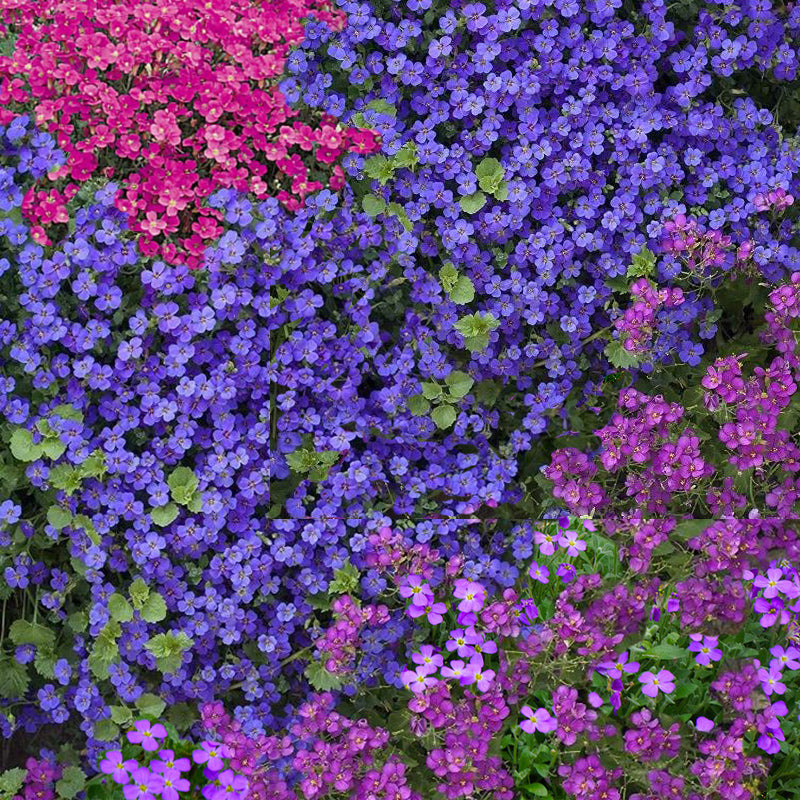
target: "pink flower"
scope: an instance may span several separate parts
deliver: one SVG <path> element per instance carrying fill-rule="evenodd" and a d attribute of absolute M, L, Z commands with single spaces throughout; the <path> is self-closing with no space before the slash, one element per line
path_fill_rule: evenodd
<path fill-rule="evenodd" d="M 540 532 L 534 532 L 534 541 L 539 547 L 540 552 L 544 555 L 552 555 L 555 551 L 557 547 L 556 543 L 559 537 L 556 535 Z"/>
<path fill-rule="evenodd" d="M 428 622 L 433 625 L 440 624 L 443 620 L 443 615 L 447 612 L 447 608 L 444 603 L 438 602 L 436 603 L 429 603 L 424 606 L 412 605 L 407 612 L 410 617 L 415 618 L 425 615 Z"/>
<path fill-rule="evenodd" d="M 544 584 L 548 584 L 549 575 L 549 571 L 546 567 L 540 566 L 537 562 L 533 562 L 529 568 L 528 573 L 531 578 Z"/>
<path fill-rule="evenodd" d="M 462 686 L 470 685 L 474 683 L 481 692 L 485 692 L 489 687 L 496 674 L 493 670 L 485 670 L 482 657 L 475 657 L 471 661 L 461 678 L 460 682 Z"/>
<path fill-rule="evenodd" d="M 702 732 L 707 732 L 713 729 L 715 725 L 713 721 L 703 716 L 698 716 L 695 721 L 695 725 L 696 729 Z"/>
<path fill-rule="evenodd" d="M 423 665 L 413 671 L 409 670 L 402 672 L 401 679 L 405 686 L 415 693 L 420 693 L 431 686 L 435 685 L 439 681 L 432 674 L 427 665 Z"/>
<path fill-rule="evenodd" d="M 400 596 L 404 598 L 412 598 L 412 604 L 422 606 L 427 605 L 433 598 L 433 594 L 427 582 L 424 582 L 421 576 L 416 574 L 412 574 L 407 577 L 399 589 Z"/>
<path fill-rule="evenodd" d="M 675 676 L 667 670 L 663 669 L 656 674 L 648 671 L 639 676 L 639 681 L 643 684 L 642 693 L 650 697 L 656 697 L 660 691 L 666 694 L 670 693 L 675 689 L 674 678 Z"/>
<path fill-rule="evenodd" d="M 769 651 L 774 657 L 770 663 L 770 669 L 775 668 L 780 671 L 784 666 L 794 670 L 800 668 L 800 661 L 796 660 L 800 657 L 800 650 L 792 646 L 785 649 L 781 645 L 776 645 Z"/>
<path fill-rule="evenodd" d="M 761 681 L 762 688 L 765 694 L 769 696 L 775 693 L 781 695 L 786 692 L 786 685 L 781 682 L 782 674 L 780 670 L 769 670 L 762 668 L 758 670 L 758 676 Z"/>
<path fill-rule="evenodd" d="M 764 589 L 763 596 L 766 599 L 772 599 L 779 593 L 787 594 L 794 591 L 795 587 L 792 581 L 783 579 L 783 570 L 775 568 L 768 570 L 766 576 L 759 575 L 753 580 L 753 586 Z"/>
<path fill-rule="evenodd" d="M 433 669 L 441 667 L 443 663 L 443 658 L 441 654 L 435 652 L 433 646 L 427 644 L 420 647 L 420 653 L 416 653 L 412 655 L 412 661 L 417 664 L 427 666 Z"/>
<path fill-rule="evenodd" d="M 100 762 L 100 770 L 105 774 L 111 775 L 114 782 L 121 784 L 127 784 L 129 781 L 129 771 L 136 769 L 139 765 L 135 759 L 123 760 L 121 751 L 109 751 L 104 759 Z"/>
<path fill-rule="evenodd" d="M 463 579 L 459 579 L 456 583 L 454 593 L 454 597 L 462 599 L 458 606 L 458 610 L 464 612 L 477 612 L 482 608 L 486 597 L 485 589 L 481 584 Z"/>
<path fill-rule="evenodd" d="M 192 757 L 193 761 L 197 764 L 207 763 L 208 768 L 215 771 L 221 770 L 224 766 L 223 758 L 229 756 L 229 751 L 226 745 L 215 742 L 205 741 L 200 743 L 200 749 L 193 750 Z"/>
<path fill-rule="evenodd" d="M 519 724 L 523 731 L 533 734 L 537 730 L 541 732 L 546 733 L 556 730 L 557 722 L 545 708 L 540 707 L 534 712 L 529 705 L 524 705 L 521 710 L 521 714 L 526 718 Z"/>
<path fill-rule="evenodd" d="M 615 661 L 605 661 L 598 664 L 597 671 L 608 677 L 615 678 L 620 676 L 624 673 L 634 673 L 638 670 L 640 666 L 638 662 L 628 662 L 628 652 L 624 651 Z"/>
<path fill-rule="evenodd" d="M 560 545 L 566 548 L 568 555 L 572 557 L 576 556 L 581 552 L 586 550 L 587 548 L 586 542 L 577 538 L 578 534 L 574 532 L 568 531 L 561 536 L 559 540 Z"/>
<path fill-rule="evenodd" d="M 449 665 L 441 668 L 441 675 L 446 678 L 455 678 L 460 680 L 467 669 L 464 660 L 454 660 L 449 663 Z"/>
<path fill-rule="evenodd" d="M 141 743 L 144 750 L 149 751 L 155 751 L 158 747 L 158 739 L 165 738 L 167 734 L 166 730 L 162 724 L 158 723 L 151 727 L 151 723 L 145 720 L 141 720 L 134 723 L 135 730 L 127 733 L 128 742 L 135 744 Z"/>

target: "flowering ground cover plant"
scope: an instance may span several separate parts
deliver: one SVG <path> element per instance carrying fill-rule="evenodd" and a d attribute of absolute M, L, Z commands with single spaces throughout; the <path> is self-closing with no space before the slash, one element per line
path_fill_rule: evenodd
<path fill-rule="evenodd" d="M 0 800 L 516 800 L 755 800 L 794 800 L 800 791 L 800 548 L 797 419 L 800 220 L 800 5 L 762 0 L 659 2 L 540 0 L 364 2 L 5 2 L 0 43 Z"/>

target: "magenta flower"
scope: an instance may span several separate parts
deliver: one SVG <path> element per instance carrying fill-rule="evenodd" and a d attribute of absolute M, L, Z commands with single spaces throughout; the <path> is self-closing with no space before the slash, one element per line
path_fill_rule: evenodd
<path fill-rule="evenodd" d="M 753 580 L 753 586 L 764 589 L 763 596 L 766 600 L 776 597 L 779 592 L 785 594 L 791 592 L 795 589 L 794 584 L 790 581 L 783 579 L 783 570 L 776 568 L 767 570 L 766 576 L 759 575 Z"/>
<path fill-rule="evenodd" d="M 440 624 L 443 620 L 443 615 L 448 612 L 445 604 L 440 602 L 419 606 L 413 603 L 407 612 L 410 617 L 415 618 L 425 615 L 429 623 L 433 625 Z"/>
<path fill-rule="evenodd" d="M 135 730 L 126 734 L 129 742 L 135 744 L 141 743 L 142 748 L 147 751 L 153 751 L 157 750 L 159 746 L 157 740 L 167 736 L 166 730 L 162 724 L 158 723 L 151 727 L 151 723 L 145 720 L 141 720 L 134 723 Z"/>
<path fill-rule="evenodd" d="M 441 654 L 435 652 L 433 646 L 425 644 L 420 649 L 420 653 L 416 653 L 412 655 L 412 661 L 416 664 L 430 667 L 432 672 L 443 665 L 443 658 Z"/>
<path fill-rule="evenodd" d="M 786 692 L 786 685 L 781 682 L 782 674 L 780 670 L 769 670 L 762 668 L 758 670 L 758 676 L 761 681 L 762 688 L 765 694 L 769 696 L 775 693 L 781 695 Z"/>
<path fill-rule="evenodd" d="M 703 716 L 698 716 L 695 721 L 695 725 L 696 729 L 702 732 L 707 732 L 711 730 L 715 727 L 715 723 L 707 717 Z"/>
<path fill-rule="evenodd" d="M 594 708 L 598 708 L 602 706 L 604 701 L 600 695 L 596 692 L 593 691 L 589 693 L 588 698 L 589 704 Z"/>
<path fill-rule="evenodd" d="M 241 775 L 236 775 L 232 770 L 228 769 L 219 774 L 218 779 L 221 785 L 219 789 L 212 795 L 212 800 L 226 800 L 226 798 L 237 798 L 242 796 L 242 794 L 247 788 L 248 783 L 245 777 Z"/>
<path fill-rule="evenodd" d="M 459 626 L 465 628 L 476 625 L 478 619 L 476 612 L 465 612 L 461 611 L 458 612 L 456 621 Z"/>
<path fill-rule="evenodd" d="M 491 640 L 487 640 L 483 634 L 476 631 L 474 627 L 470 627 L 466 632 L 467 645 L 471 648 L 472 652 L 481 656 L 485 653 L 497 653 L 497 646 L 495 642 Z"/>
<path fill-rule="evenodd" d="M 659 691 L 669 695 L 675 688 L 674 679 L 674 675 L 666 669 L 662 669 L 656 674 L 648 671 L 639 676 L 639 681 L 643 684 L 642 693 L 650 697 L 656 697 Z"/>
<path fill-rule="evenodd" d="M 102 773 L 111 775 L 114 782 L 121 784 L 126 784 L 129 780 L 129 771 L 136 769 L 139 765 L 135 759 L 123 760 L 121 751 L 116 750 L 107 752 L 105 759 L 100 762 L 100 769 Z"/>
<path fill-rule="evenodd" d="M 548 584 L 549 571 L 546 567 L 540 566 L 537 562 L 533 562 L 529 568 L 528 573 L 532 579 L 544 584 Z"/>
<path fill-rule="evenodd" d="M 123 794 L 126 800 L 155 800 L 155 796 L 159 794 L 163 786 L 163 780 L 162 776 L 152 773 L 145 767 L 141 767 L 133 771 L 131 778 L 131 782 L 123 787 Z"/>
<path fill-rule="evenodd" d="M 574 557 L 587 549 L 587 545 L 585 541 L 578 539 L 578 534 L 571 531 L 567 531 L 560 537 L 559 542 L 561 546 L 566 548 L 569 556 Z"/>
<path fill-rule="evenodd" d="M 433 594 L 428 583 L 423 581 L 422 576 L 414 574 L 407 577 L 399 589 L 400 596 L 406 599 L 410 597 L 413 605 L 419 605 L 424 606 L 433 600 Z"/>
<path fill-rule="evenodd" d="M 477 612 L 482 608 L 486 597 L 485 589 L 481 584 L 463 579 L 459 579 L 456 583 L 454 592 L 454 596 L 462 601 L 458 605 L 458 610 L 464 612 Z"/>
<path fill-rule="evenodd" d="M 467 658 L 474 652 L 467 641 L 467 636 L 465 631 L 461 629 L 455 629 L 450 632 L 450 638 L 445 644 L 446 649 L 451 652 L 455 650 L 460 657 Z"/>
<path fill-rule="evenodd" d="M 526 599 L 520 602 L 514 607 L 522 621 L 530 625 L 534 625 L 538 615 L 538 609 L 531 599 Z"/>
<path fill-rule="evenodd" d="M 486 692 L 495 676 L 495 672 L 484 668 L 483 660 L 480 656 L 471 660 L 460 680 L 462 686 L 470 685 L 474 683 L 481 692 Z"/>
<path fill-rule="evenodd" d="M 191 762 L 187 757 L 175 758 L 174 750 L 168 749 L 164 749 L 159 752 L 159 758 L 151 761 L 149 767 L 157 772 L 164 773 L 170 770 L 176 770 L 180 772 L 188 772 L 191 768 Z"/>
<path fill-rule="evenodd" d="M 465 662 L 461 660 L 452 660 L 448 666 L 442 667 L 441 671 L 441 675 L 446 678 L 455 678 L 460 680 L 466 670 Z"/>
<path fill-rule="evenodd" d="M 786 667 L 792 670 L 800 668 L 800 661 L 796 660 L 800 657 L 800 650 L 792 646 L 785 649 L 781 645 L 776 645 L 769 651 L 774 657 L 770 663 L 770 668 L 780 670 Z"/>
<path fill-rule="evenodd" d="M 695 659 L 697 663 L 704 666 L 708 665 L 713 661 L 719 661 L 722 657 L 722 651 L 717 647 L 718 641 L 718 637 L 714 636 L 705 636 L 693 633 L 689 636 L 693 640 L 688 648 L 689 652 L 697 653 Z"/>
<path fill-rule="evenodd" d="M 520 724 L 521 729 L 528 733 L 533 733 L 537 730 L 544 733 L 548 733 L 556 729 L 558 723 L 545 708 L 540 707 L 534 712 L 529 705 L 524 705 L 521 710 L 521 714 L 526 718 Z"/>
<path fill-rule="evenodd" d="M 557 547 L 557 540 L 560 534 L 554 534 L 556 535 L 540 532 L 534 532 L 534 541 L 539 547 L 540 552 L 544 555 L 552 555 L 555 551 Z"/>
<path fill-rule="evenodd" d="M 438 679 L 433 677 L 427 665 L 422 665 L 413 671 L 407 670 L 402 673 L 401 678 L 405 686 L 415 693 L 419 693 L 430 687 L 438 683 Z"/>
<path fill-rule="evenodd" d="M 164 772 L 162 776 L 163 780 L 163 786 L 161 790 L 161 797 L 165 800 L 179 800 L 179 792 L 184 792 L 190 790 L 190 782 L 181 776 L 179 771 L 172 769 Z"/>
<path fill-rule="evenodd" d="M 194 763 L 199 764 L 207 763 L 208 768 L 215 771 L 221 770 L 224 766 L 223 758 L 229 756 L 228 748 L 223 744 L 216 742 L 205 741 L 200 743 L 200 749 L 193 750 L 192 757 Z"/>
<path fill-rule="evenodd" d="M 623 651 L 616 661 L 605 661 L 598 664 L 597 669 L 599 673 L 611 678 L 619 677 L 624 673 L 635 673 L 639 668 L 639 662 L 628 662 L 629 656 L 627 651 Z"/>
<path fill-rule="evenodd" d="M 791 618 L 789 612 L 784 606 L 783 601 L 779 598 L 774 598 L 770 601 L 762 597 L 758 597 L 753 604 L 753 608 L 758 614 L 762 615 L 759 621 L 760 626 L 765 628 L 770 627 L 779 621 L 781 625 L 787 624 Z"/>
<path fill-rule="evenodd" d="M 555 573 L 561 578 L 563 583 L 566 584 L 570 583 L 576 576 L 576 570 L 574 566 L 564 563 L 560 563 Z"/>

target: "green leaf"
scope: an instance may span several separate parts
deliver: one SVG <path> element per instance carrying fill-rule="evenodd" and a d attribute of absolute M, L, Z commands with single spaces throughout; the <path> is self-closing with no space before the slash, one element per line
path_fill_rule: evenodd
<path fill-rule="evenodd" d="M 380 154 L 370 158 L 365 161 L 364 168 L 365 173 L 371 178 L 378 180 L 383 186 L 394 176 L 394 166 L 386 156 Z"/>
<path fill-rule="evenodd" d="M 413 227 L 412 223 L 411 223 L 403 206 L 398 203 L 393 202 L 388 204 L 387 209 L 388 213 L 397 217 L 401 222 L 406 231 L 411 231 Z"/>
<path fill-rule="evenodd" d="M 110 706 L 111 718 L 114 722 L 120 725 L 127 725 L 133 718 L 133 713 L 128 707 L 124 706 L 113 705 Z"/>
<path fill-rule="evenodd" d="M 42 457 L 44 451 L 41 444 L 34 444 L 32 433 L 24 428 L 17 428 L 13 433 L 10 440 L 10 448 L 12 453 L 16 459 L 26 462 L 32 462 Z"/>
<path fill-rule="evenodd" d="M 202 493 L 195 493 L 186 505 L 187 509 L 193 513 L 201 512 L 203 504 Z"/>
<path fill-rule="evenodd" d="M 342 679 L 328 671 L 321 662 L 315 661 L 309 664 L 305 669 L 304 674 L 313 688 L 322 692 L 338 689 L 342 683 Z"/>
<path fill-rule="evenodd" d="M 685 657 L 687 656 L 687 650 L 684 648 L 669 644 L 660 644 L 653 647 L 649 650 L 648 655 L 653 658 L 659 660 L 672 660 Z"/>
<path fill-rule="evenodd" d="M 89 477 L 102 478 L 106 471 L 105 460 L 102 451 L 97 450 L 86 459 L 79 465 L 79 472 L 82 477 Z"/>
<path fill-rule="evenodd" d="M 60 530 L 67 526 L 72 520 L 72 512 L 63 507 L 54 505 L 49 507 L 46 515 L 48 523 L 57 530 Z"/>
<path fill-rule="evenodd" d="M 360 574 L 357 568 L 347 560 L 342 568 L 334 570 L 334 578 L 329 585 L 327 590 L 329 594 L 349 594 L 355 592 L 359 586 L 359 580 Z"/>
<path fill-rule="evenodd" d="M 457 417 L 455 409 L 449 405 L 440 405 L 431 411 L 431 418 L 439 429 L 445 429 L 451 426 L 455 421 Z"/>
<path fill-rule="evenodd" d="M 415 145 L 413 141 L 409 141 L 403 145 L 400 149 L 392 158 L 393 164 L 398 168 L 408 168 L 413 169 L 418 163 Z"/>
<path fill-rule="evenodd" d="M 502 390 L 502 385 L 498 382 L 491 380 L 480 381 L 476 386 L 475 391 L 476 400 L 481 403 L 488 406 L 494 405 Z"/>
<path fill-rule="evenodd" d="M 445 382 L 449 388 L 450 395 L 456 398 L 463 398 L 470 390 L 474 383 L 474 379 L 462 371 L 454 370 L 445 377 Z"/>
<path fill-rule="evenodd" d="M 470 195 L 462 196 L 459 201 L 460 206 L 463 211 L 468 214 L 474 214 L 481 210 L 487 201 L 486 195 L 482 192 L 478 191 Z"/>
<path fill-rule="evenodd" d="M 18 767 L 9 769 L 0 774 L 0 798 L 10 798 L 16 795 L 21 788 L 27 775 L 27 769 Z"/>
<path fill-rule="evenodd" d="M 450 299 L 455 303 L 461 305 L 471 302 L 475 296 L 475 292 L 474 285 L 469 277 L 465 276 L 459 276 L 454 287 L 449 294 Z"/>
<path fill-rule="evenodd" d="M 37 650 L 34 659 L 34 666 L 41 676 L 49 680 L 55 679 L 54 667 L 56 660 L 52 653 L 45 651 Z"/>
<path fill-rule="evenodd" d="M 686 540 L 693 538 L 700 535 L 704 531 L 712 524 L 712 520 L 707 519 L 705 520 L 689 520 L 678 523 L 671 533 L 670 536 Z"/>
<path fill-rule="evenodd" d="M 536 796 L 541 797 L 546 797 L 548 794 L 548 790 L 542 783 L 538 782 L 534 782 L 526 785 L 522 788 L 526 791 Z"/>
<path fill-rule="evenodd" d="M 94 723 L 94 730 L 93 737 L 101 741 L 111 741 L 115 740 L 119 733 L 119 726 L 110 718 L 105 718 Z"/>
<path fill-rule="evenodd" d="M 14 659 L 4 659 L 0 658 L 0 698 L 7 699 L 15 699 L 22 698 L 26 692 L 29 685 L 30 680 L 26 666 L 18 662 Z"/>
<path fill-rule="evenodd" d="M 439 384 L 430 382 L 422 382 L 422 394 L 425 399 L 430 400 L 434 400 L 440 397 L 442 393 L 442 389 Z"/>
<path fill-rule="evenodd" d="M 616 340 L 609 343 L 605 348 L 604 352 L 610 363 L 614 366 L 621 369 L 628 369 L 637 366 L 639 362 L 638 356 L 627 351 L 620 340 Z"/>
<path fill-rule="evenodd" d="M 478 165 L 475 170 L 476 177 L 480 180 L 483 179 L 490 179 L 498 181 L 498 182 L 504 178 L 504 169 L 501 163 L 495 158 L 489 157 L 483 159 Z"/>
<path fill-rule="evenodd" d="M 167 607 L 164 599 L 159 593 L 150 593 L 140 611 L 140 614 L 143 620 L 150 623 L 155 623 L 164 619 L 167 615 Z"/>
<path fill-rule="evenodd" d="M 194 708 L 188 703 L 179 703 L 170 706 L 166 713 L 166 717 L 175 727 L 181 733 L 185 732 L 197 721 L 198 716 Z"/>
<path fill-rule="evenodd" d="M 72 494 L 81 484 L 81 473 L 75 468 L 66 464 L 62 464 L 52 468 L 47 480 L 52 487 L 58 489 L 66 491 L 68 494 Z"/>
<path fill-rule="evenodd" d="M 133 610 L 130 604 L 126 598 L 120 594 L 115 592 L 109 597 L 108 604 L 109 613 L 111 618 L 119 622 L 127 622 L 132 620 L 133 616 Z"/>
<path fill-rule="evenodd" d="M 157 635 L 148 641 L 145 646 L 156 658 L 157 669 L 165 674 L 175 672 L 182 664 L 184 651 L 190 648 L 194 641 L 183 632 L 177 634 L 171 633 Z"/>
<path fill-rule="evenodd" d="M 43 451 L 43 454 L 49 458 L 54 460 L 60 458 L 66 451 L 66 446 L 59 440 L 47 439 L 43 439 L 40 445 Z"/>
<path fill-rule="evenodd" d="M 508 182 L 504 180 L 501 180 L 494 189 L 493 193 L 496 199 L 500 201 L 504 201 L 507 200 L 509 195 Z"/>
<path fill-rule="evenodd" d="M 428 413 L 430 409 L 430 403 L 420 394 L 416 394 L 408 398 L 407 405 L 411 414 L 415 416 L 420 416 Z"/>
<path fill-rule="evenodd" d="M 456 285 L 459 275 L 452 262 L 447 261 L 439 271 L 440 282 L 444 290 L 449 294 Z"/>
<path fill-rule="evenodd" d="M 71 613 L 67 619 L 67 623 L 72 630 L 77 633 L 80 633 L 86 630 L 88 626 L 88 616 L 86 612 L 78 611 L 78 612 Z"/>
<path fill-rule="evenodd" d="M 156 695 L 151 693 L 143 693 L 135 702 L 136 706 L 142 714 L 156 717 L 160 717 L 166 707 L 166 702 Z"/>
<path fill-rule="evenodd" d="M 84 416 L 81 411 L 68 404 L 60 404 L 53 408 L 50 413 L 63 419 L 80 422 L 84 422 Z"/>
<path fill-rule="evenodd" d="M 170 489 L 185 488 L 193 492 L 199 487 L 199 480 L 190 468 L 183 466 L 179 466 L 172 472 L 167 481 Z"/>
<path fill-rule="evenodd" d="M 140 610 L 142 609 L 150 593 L 150 589 L 141 578 L 136 578 L 129 588 L 129 595 L 135 609 Z"/>
<path fill-rule="evenodd" d="M 385 201 L 381 198 L 373 194 L 366 194 L 362 200 L 362 207 L 364 212 L 371 217 L 375 217 L 384 212 L 386 205 Z"/>
<path fill-rule="evenodd" d="M 48 628 L 38 624 L 34 624 L 26 620 L 19 620 L 12 622 L 9 631 L 9 635 L 12 641 L 15 645 L 32 644 L 38 648 L 53 649 L 55 642 L 55 633 Z"/>
<path fill-rule="evenodd" d="M 395 106 L 382 99 L 378 99 L 370 102 L 366 105 L 366 108 L 372 109 L 381 114 L 385 114 L 396 118 L 397 111 Z"/>
<path fill-rule="evenodd" d="M 647 277 L 651 277 L 654 272 L 656 264 L 656 257 L 654 253 L 645 246 L 639 253 L 633 256 L 631 265 L 627 268 L 627 278 Z"/>
<path fill-rule="evenodd" d="M 179 511 L 178 506 L 174 503 L 168 503 L 167 505 L 160 507 L 153 508 L 149 513 L 154 524 L 163 527 L 170 524 L 172 522 L 177 518 Z"/>

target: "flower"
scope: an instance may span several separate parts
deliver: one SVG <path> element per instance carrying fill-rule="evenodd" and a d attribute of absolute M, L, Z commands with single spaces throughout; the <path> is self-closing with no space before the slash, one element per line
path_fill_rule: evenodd
<path fill-rule="evenodd" d="M 722 651 L 717 647 L 718 641 L 718 637 L 714 636 L 704 636 L 701 634 L 689 634 L 692 641 L 688 648 L 688 651 L 698 653 L 695 657 L 696 662 L 701 665 L 708 665 L 713 661 L 719 661 L 722 657 Z"/>
<path fill-rule="evenodd" d="M 703 732 L 707 732 L 713 729 L 715 725 L 713 721 L 708 718 L 704 716 L 698 716 L 695 721 L 695 725 L 696 729 Z"/>
<path fill-rule="evenodd" d="M 534 711 L 527 704 L 521 708 L 520 712 L 525 718 L 520 724 L 521 729 L 528 733 L 533 733 L 537 730 L 544 733 L 548 733 L 555 730 L 557 726 L 557 720 L 551 716 L 547 710 L 541 707 Z"/>
<path fill-rule="evenodd" d="M 115 750 L 107 753 L 105 758 L 100 763 L 100 770 L 105 774 L 111 775 L 113 780 L 117 783 L 122 784 L 126 784 L 130 781 L 128 773 L 138 768 L 138 762 L 134 759 L 123 760 L 122 751 Z"/>
<path fill-rule="evenodd" d="M 159 746 L 157 740 L 167 736 L 166 730 L 160 722 L 152 726 L 150 722 L 146 720 L 141 720 L 134 723 L 134 731 L 128 732 L 127 737 L 128 741 L 134 744 L 140 743 L 145 751 L 153 751 L 157 750 Z"/>
<path fill-rule="evenodd" d="M 537 562 L 533 562 L 529 568 L 528 573 L 531 578 L 544 584 L 548 584 L 549 571 L 546 567 L 540 566 Z"/>
<path fill-rule="evenodd" d="M 650 697 L 656 697 L 659 691 L 669 695 L 675 688 L 674 680 L 675 676 L 666 669 L 662 669 L 656 674 L 649 671 L 642 673 L 639 677 L 639 681 L 643 684 L 642 693 Z"/>
<path fill-rule="evenodd" d="M 197 764 L 207 764 L 208 768 L 215 771 L 221 770 L 224 766 L 223 757 L 228 756 L 228 751 L 227 747 L 216 742 L 204 741 L 200 743 L 200 749 L 197 749 L 192 752 L 192 760 Z"/>

